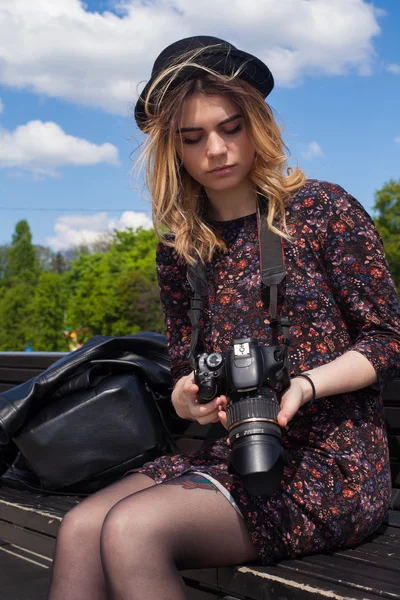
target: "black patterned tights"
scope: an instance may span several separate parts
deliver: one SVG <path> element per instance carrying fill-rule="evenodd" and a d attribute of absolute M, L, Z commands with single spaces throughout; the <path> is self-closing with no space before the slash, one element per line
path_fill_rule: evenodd
<path fill-rule="evenodd" d="M 140 474 L 131 474 L 87 498 L 67 514 L 62 523 L 58 535 L 49 600 L 185 600 L 187 596 L 179 570 L 231 565 L 257 561 L 258 556 L 242 519 L 221 492 L 208 482 L 196 485 L 190 475 L 157 485 L 147 476 Z"/>

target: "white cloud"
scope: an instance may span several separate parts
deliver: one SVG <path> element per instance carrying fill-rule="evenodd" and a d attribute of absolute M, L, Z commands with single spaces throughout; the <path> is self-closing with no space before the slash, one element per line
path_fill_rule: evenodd
<path fill-rule="evenodd" d="M 104 162 L 116 165 L 119 161 L 117 148 L 109 143 L 97 145 L 86 140 L 66 134 L 60 126 L 53 122 L 32 121 L 18 127 L 12 132 L 0 128 L 0 168 L 13 168 L 31 171 L 39 178 L 46 176 L 59 176 L 58 168 L 66 165 L 83 166 L 92 165 Z"/>
<path fill-rule="evenodd" d="M 392 73 L 398 75 L 400 75 L 400 64 L 390 64 L 389 66 L 388 64 L 387 70 Z"/>
<path fill-rule="evenodd" d="M 81 0 L 0 0 L 0 83 L 15 88 L 26 88 L 44 96 L 58 97 L 89 106 L 97 106 L 114 113 L 126 113 L 129 103 L 136 100 L 136 85 L 148 78 L 155 58 L 166 45 L 183 37 L 204 33 L 227 38 L 239 47 L 256 54 L 270 66 L 279 85 L 292 85 L 308 74 L 338 75 L 353 70 L 361 74 L 369 74 L 374 59 L 373 38 L 381 32 L 376 19 L 383 13 L 365 0 L 240 0 L 158 0 L 151 2 L 144 0 L 112 0 L 119 14 L 87 12 Z"/>
<path fill-rule="evenodd" d="M 306 150 L 301 153 L 304 158 L 309 160 L 316 157 L 323 156 L 323 152 L 321 147 L 320 146 L 317 141 L 311 141 L 307 146 Z"/>
<path fill-rule="evenodd" d="M 121 230 L 125 230 L 129 228 L 135 229 L 139 227 L 146 229 L 152 228 L 152 220 L 147 214 L 139 212 L 125 211 L 119 219 L 110 218 L 106 211 L 89 216 L 85 215 L 66 215 L 58 218 L 55 225 L 55 235 L 47 238 L 46 243 L 56 251 L 82 245 L 86 245 L 90 246 L 103 239 L 111 237 L 114 229 Z"/>
<path fill-rule="evenodd" d="M 397 137 L 394 139 L 395 143 L 399 143 L 400 145 L 400 137 Z"/>
<path fill-rule="evenodd" d="M 3 112 L 4 108 L 4 104 L 1 99 L 0 97 L 0 114 Z"/>

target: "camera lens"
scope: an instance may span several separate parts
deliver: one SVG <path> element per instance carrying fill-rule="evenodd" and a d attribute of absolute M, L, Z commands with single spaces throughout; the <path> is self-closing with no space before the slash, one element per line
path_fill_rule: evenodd
<path fill-rule="evenodd" d="M 239 475 L 248 491 L 253 494 L 267 495 L 276 491 L 279 487 L 282 479 L 284 462 L 282 458 L 281 433 L 277 420 L 277 415 L 279 411 L 279 403 L 272 389 L 252 397 L 243 397 L 228 404 L 227 417 L 231 450 L 229 467 L 231 471 Z"/>

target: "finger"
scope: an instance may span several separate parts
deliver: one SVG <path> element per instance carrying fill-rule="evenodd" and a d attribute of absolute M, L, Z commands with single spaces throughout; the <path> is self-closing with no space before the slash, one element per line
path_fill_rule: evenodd
<path fill-rule="evenodd" d="M 215 397 L 215 399 L 206 404 L 198 404 L 193 401 L 191 407 L 191 411 L 193 415 L 197 420 L 208 415 L 209 415 L 217 410 L 219 405 L 219 399 Z"/>
<path fill-rule="evenodd" d="M 222 406 L 224 410 L 226 410 L 228 402 L 228 398 L 224 395 L 221 395 L 220 398 L 221 402 L 221 406 Z"/>
<path fill-rule="evenodd" d="M 184 384 L 184 386 L 190 387 L 194 384 L 197 388 L 198 387 L 196 383 L 195 382 L 195 376 L 193 370 L 188 376 L 187 374 Z"/>
<path fill-rule="evenodd" d="M 277 418 L 279 426 L 282 427 L 286 427 L 286 426 L 288 422 L 288 418 L 285 412 L 281 410 L 278 414 Z"/>
<path fill-rule="evenodd" d="M 282 399 L 281 405 L 281 409 L 277 417 L 278 423 L 281 427 L 285 427 L 291 420 L 297 412 L 301 404 L 297 395 L 288 394 L 285 398 Z"/>
<path fill-rule="evenodd" d="M 183 391 L 186 393 L 195 393 L 195 394 L 199 391 L 199 387 L 193 381 L 187 380 L 184 382 Z"/>
<path fill-rule="evenodd" d="M 203 419 L 199 419 L 198 422 L 199 424 L 204 425 L 208 425 L 216 423 L 220 422 L 219 421 L 219 419 L 217 415 L 213 418 L 209 417 Z"/>
<path fill-rule="evenodd" d="M 228 429 L 226 411 L 222 410 L 221 410 L 218 413 L 218 417 L 223 426 L 227 429 Z"/>
<path fill-rule="evenodd" d="M 199 417 L 197 420 L 200 424 L 205 425 L 219 422 L 218 409 L 216 409 L 211 413 L 203 417 Z"/>
<path fill-rule="evenodd" d="M 197 391 L 198 391 L 197 386 L 196 387 L 184 389 L 182 392 L 185 399 L 187 403 L 193 404 L 198 404 L 198 400 Z"/>

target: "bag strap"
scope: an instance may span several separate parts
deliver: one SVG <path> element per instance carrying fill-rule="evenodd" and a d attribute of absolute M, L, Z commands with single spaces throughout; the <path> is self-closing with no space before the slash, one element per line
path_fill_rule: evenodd
<path fill-rule="evenodd" d="M 286 271 L 284 263 L 284 254 L 282 237 L 269 230 L 267 223 L 267 204 L 263 196 L 258 195 L 257 202 L 257 220 L 260 256 L 260 273 L 262 285 L 262 292 L 269 290 L 269 307 L 271 319 L 271 327 L 281 326 L 283 334 L 283 340 L 282 344 L 286 349 L 290 343 L 290 336 L 289 332 L 290 324 L 289 319 L 277 317 L 278 295 L 278 286 L 286 276 Z M 194 293 L 190 301 L 190 309 L 188 313 L 192 328 L 189 356 L 189 363 L 192 370 L 196 369 L 195 351 L 197 346 L 203 303 L 202 297 L 207 296 L 207 282 L 205 264 L 197 262 L 187 268 L 187 279 Z"/>

